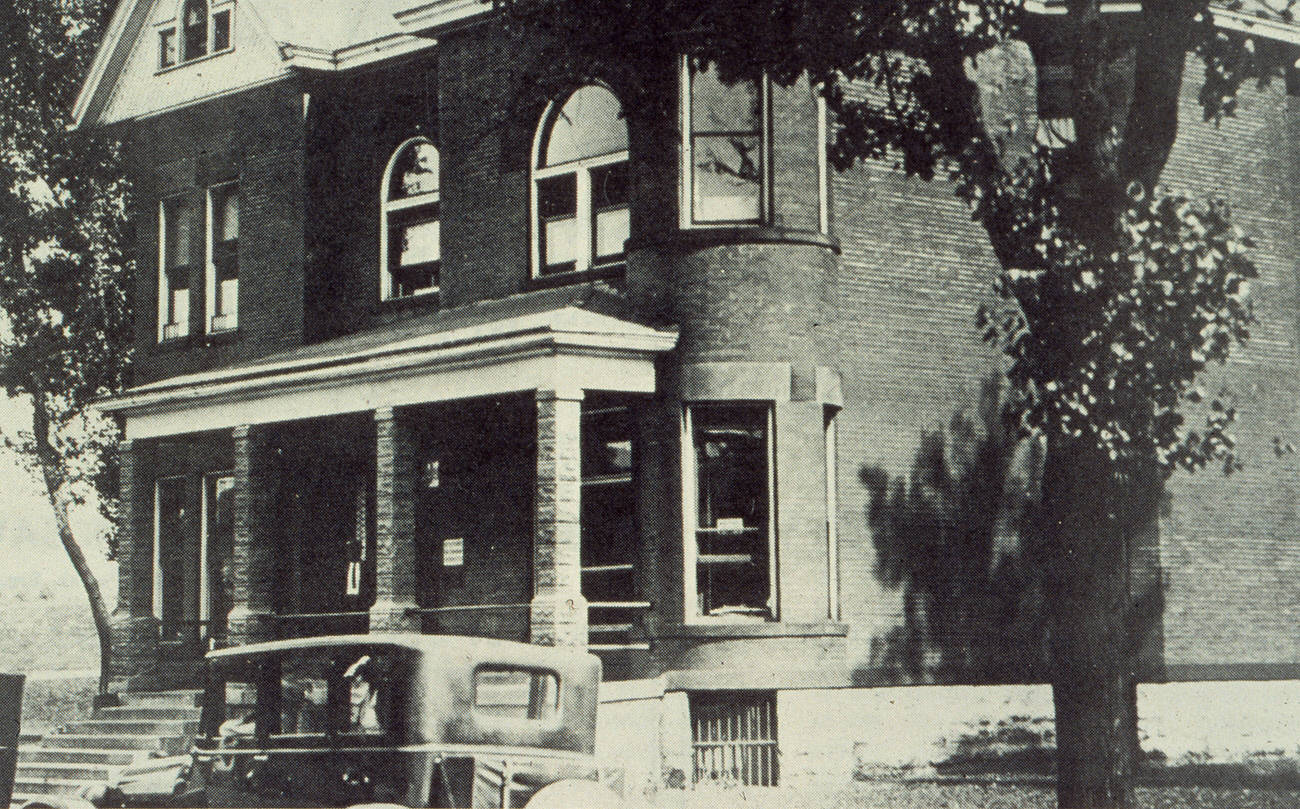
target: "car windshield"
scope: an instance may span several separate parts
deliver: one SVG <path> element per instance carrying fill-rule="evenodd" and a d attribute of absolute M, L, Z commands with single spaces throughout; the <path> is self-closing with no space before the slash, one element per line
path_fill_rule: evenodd
<path fill-rule="evenodd" d="M 402 724 L 399 711 L 410 664 L 400 649 L 373 647 L 299 649 L 217 661 L 212 667 L 210 685 L 205 703 L 204 734 L 222 746 L 239 746 L 242 739 L 323 736 L 339 734 L 371 736 L 393 735 Z"/>

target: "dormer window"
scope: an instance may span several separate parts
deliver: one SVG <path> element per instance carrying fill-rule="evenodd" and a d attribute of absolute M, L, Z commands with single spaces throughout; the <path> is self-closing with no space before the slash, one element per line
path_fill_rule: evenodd
<path fill-rule="evenodd" d="M 159 42 L 159 68 L 163 69 L 232 49 L 232 4 L 227 0 L 218 8 L 206 0 L 182 0 L 177 18 L 158 30 Z"/>
<path fill-rule="evenodd" d="M 187 61 L 206 55 L 208 51 L 208 5 L 206 0 L 187 0 L 184 4 L 182 21 L 184 49 L 182 58 Z"/>
<path fill-rule="evenodd" d="M 630 233 L 628 156 L 628 133 L 619 100 L 605 87 L 590 84 L 577 90 L 561 105 L 553 104 L 541 121 L 535 143 L 532 198 L 534 227 L 533 264 L 535 275 L 551 275 L 620 265 L 625 259 L 625 245 Z"/>
<path fill-rule="evenodd" d="M 432 293 L 438 289 L 441 258 L 439 204 L 439 150 L 429 138 L 419 137 L 407 141 L 398 147 L 388 165 L 382 182 L 380 242 L 381 297 L 386 300 Z"/>

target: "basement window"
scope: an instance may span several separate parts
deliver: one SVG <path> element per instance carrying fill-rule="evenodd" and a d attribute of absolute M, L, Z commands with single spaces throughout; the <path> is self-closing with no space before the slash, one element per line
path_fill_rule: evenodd
<path fill-rule="evenodd" d="M 693 783 L 711 782 L 740 786 L 776 786 L 778 782 L 778 747 L 776 731 L 776 701 L 774 693 L 717 692 L 691 694 L 690 702 L 694 766 Z"/>

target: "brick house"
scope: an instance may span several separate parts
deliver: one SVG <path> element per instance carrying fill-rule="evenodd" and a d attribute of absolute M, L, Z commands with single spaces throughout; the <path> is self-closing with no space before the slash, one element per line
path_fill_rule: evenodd
<path fill-rule="evenodd" d="M 905 479 L 926 436 L 977 410 L 998 360 L 972 326 L 995 266 L 985 238 L 944 183 L 909 180 L 884 162 L 837 173 L 827 169 L 825 113 L 809 85 L 722 84 L 708 65 L 658 64 L 678 93 L 671 137 L 601 83 L 524 104 L 508 96 L 509 54 L 484 5 L 467 0 L 318 0 L 306 18 L 300 0 L 124 0 L 118 6 L 75 111 L 78 126 L 116 130 L 136 189 L 135 384 L 103 407 L 123 424 L 120 595 L 114 615 L 114 687 L 148 690 L 192 684 L 205 648 L 309 633 L 418 631 L 585 645 L 603 658 L 607 682 L 602 732 L 655 783 L 688 783 L 725 769 L 749 784 L 788 783 L 864 764 L 883 724 L 908 720 L 883 708 L 885 686 L 967 682 L 961 676 L 896 672 L 880 649 L 906 616 L 903 595 L 880 578 L 863 469 Z M 1282 83 L 1245 89 L 1237 116 L 1216 127 L 1200 120 L 1198 70 L 1190 65 L 1182 131 L 1166 176 L 1172 186 L 1227 195 L 1258 247 L 1257 324 L 1250 346 L 1220 373 L 1242 408 L 1243 473 L 1176 478 L 1158 528 L 1134 556 L 1135 587 L 1155 585 L 1164 609 L 1146 633 L 1144 659 L 1150 683 L 1300 680 L 1300 549 L 1293 540 L 1300 494 L 1296 457 L 1272 452 L 1271 437 L 1300 435 L 1297 273 L 1300 254 L 1298 106 Z M 1283 43 L 1300 42 L 1300 28 L 1225 13 L 1223 23 Z M 1051 100 L 1051 4 L 1042 6 L 1040 106 Z M 743 767 L 717 763 L 740 743 L 756 751 Z"/>

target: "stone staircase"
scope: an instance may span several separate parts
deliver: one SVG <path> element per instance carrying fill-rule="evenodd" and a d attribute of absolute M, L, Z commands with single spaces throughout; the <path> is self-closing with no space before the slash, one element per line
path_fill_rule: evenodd
<path fill-rule="evenodd" d="M 161 789 L 169 793 L 170 771 L 176 771 L 189 751 L 198 728 L 200 692 L 193 690 L 122 693 L 121 705 L 94 709 L 91 718 L 71 721 L 40 738 L 25 737 L 20 744 L 12 804 L 17 807 L 49 795 L 73 795 L 94 798 L 126 776 L 146 782 L 151 776 L 163 783 Z"/>

